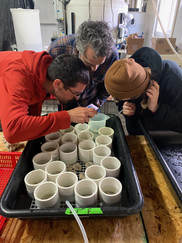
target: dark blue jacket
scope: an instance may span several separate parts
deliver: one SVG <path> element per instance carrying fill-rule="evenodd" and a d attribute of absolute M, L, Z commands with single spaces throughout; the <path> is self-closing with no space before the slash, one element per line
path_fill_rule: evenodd
<path fill-rule="evenodd" d="M 148 130 L 167 130 L 179 132 L 182 132 L 182 70 L 176 62 L 168 60 L 162 60 L 158 52 L 151 48 L 147 47 L 143 47 L 136 51 L 131 57 L 135 59 L 135 61 L 144 67 L 150 67 L 152 72 L 151 75 L 151 79 L 157 81 L 160 87 L 158 104 L 160 105 L 155 113 L 153 113 L 148 109 L 141 111 L 140 100 L 131 101 L 136 103 L 137 109 L 136 114 L 131 117 L 126 117 L 126 123 L 128 130 L 130 134 L 135 134 L 134 129 L 135 130 L 137 118 L 140 118 Z"/>

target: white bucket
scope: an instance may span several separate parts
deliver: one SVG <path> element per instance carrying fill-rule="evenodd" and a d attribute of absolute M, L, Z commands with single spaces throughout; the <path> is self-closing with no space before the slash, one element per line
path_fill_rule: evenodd
<path fill-rule="evenodd" d="M 18 51 L 31 50 L 38 52 L 43 50 L 42 44 L 42 40 L 40 27 L 39 10 L 35 9 L 25 9 L 17 8 L 15 9 L 10 9 L 12 15 L 14 27 L 16 40 Z"/>

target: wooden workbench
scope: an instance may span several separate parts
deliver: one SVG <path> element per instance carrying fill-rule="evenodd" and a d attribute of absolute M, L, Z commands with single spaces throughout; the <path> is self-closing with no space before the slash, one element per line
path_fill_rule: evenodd
<path fill-rule="evenodd" d="M 120 242 L 133 243 L 141 242 L 164 243 L 162 242 L 173 243 L 182 242 L 182 212 L 181 205 L 178 199 L 166 176 L 153 151 L 143 136 L 127 136 L 127 139 L 133 162 L 137 172 L 144 196 L 144 206 L 141 213 L 121 218 L 93 219 L 82 219 L 89 241 L 94 243 L 98 242 L 102 243 L 112 242 L 116 243 Z M 0 242 L 9 242 L 14 243 L 20 242 L 24 243 L 28 242 L 39 243 L 56 242 L 54 243 L 65 242 L 83 242 L 82 234 L 75 220 L 30 220 L 8 219 L 6 224 L 0 235 Z"/>

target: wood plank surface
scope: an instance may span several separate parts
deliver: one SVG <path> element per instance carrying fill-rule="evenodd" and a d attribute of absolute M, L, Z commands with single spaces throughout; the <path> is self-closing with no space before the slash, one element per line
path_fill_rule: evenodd
<path fill-rule="evenodd" d="M 164 243 L 162 242 L 171 243 L 177 243 L 182 242 L 182 206 L 173 189 L 163 169 L 155 155 L 147 140 L 142 136 L 127 136 L 127 140 L 130 150 L 133 162 L 138 175 L 143 194 L 144 194 L 144 206 L 142 210 L 142 213 L 147 234 L 150 243 L 155 243 Z"/>
<path fill-rule="evenodd" d="M 4 229 L 1 234 L 0 242 L 7 243 L 46 243 L 53 242 L 57 243 L 84 242 L 81 232 L 77 223 L 75 220 L 46 220 L 48 219 L 40 220 L 28 220 L 12 219 L 8 219 L 7 223 Z M 102 219 L 82 219 L 82 222 L 86 231 L 88 239 L 90 243 L 111 243 L 109 242 L 118 243 L 122 242 L 131 243 L 140 243 L 147 242 L 141 219 L 140 214 L 136 214 L 118 219 L 114 218 Z"/>

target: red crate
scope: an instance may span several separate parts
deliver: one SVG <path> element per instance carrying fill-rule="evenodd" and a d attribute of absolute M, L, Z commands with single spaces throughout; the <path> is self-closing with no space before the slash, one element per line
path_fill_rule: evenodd
<path fill-rule="evenodd" d="M 16 164 L 17 163 L 22 152 L 7 152 L 3 151 L 5 152 L 0 151 L 0 168 L 15 168 Z"/>
<path fill-rule="evenodd" d="M 1 196 L 4 190 L 15 167 L 18 160 L 21 155 L 22 152 L 5 152 L 0 151 L 0 196 Z M 1 230 L 6 220 L 6 218 L 0 215 L 0 230 Z"/>

